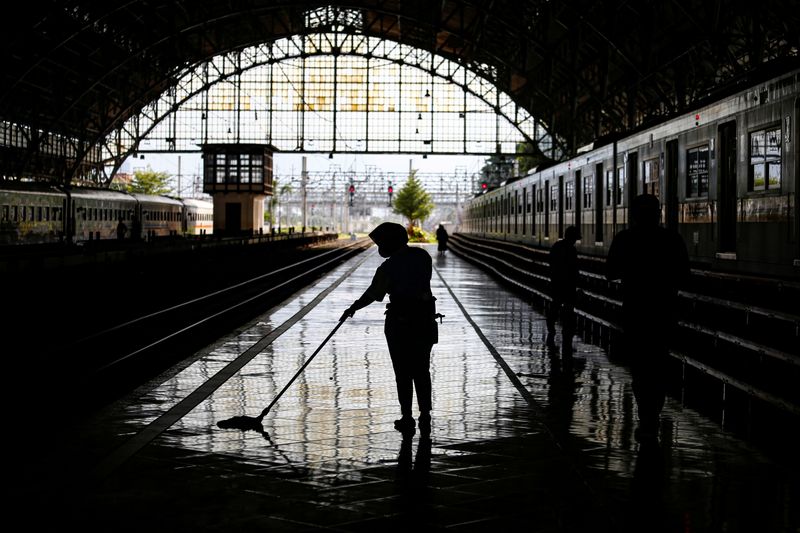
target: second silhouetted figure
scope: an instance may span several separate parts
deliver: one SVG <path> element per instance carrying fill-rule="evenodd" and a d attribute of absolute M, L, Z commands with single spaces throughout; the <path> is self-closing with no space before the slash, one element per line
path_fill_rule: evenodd
<path fill-rule="evenodd" d="M 555 330 L 555 325 L 560 315 L 562 327 L 562 342 L 564 355 L 570 355 L 572 350 L 572 340 L 575 330 L 574 310 L 578 277 L 578 262 L 575 244 L 581 237 L 578 228 L 570 225 L 565 231 L 564 238 L 554 244 L 549 252 L 551 305 L 547 313 L 547 344 L 552 346 L 554 342 Z"/>
<path fill-rule="evenodd" d="M 342 320 L 375 301 L 383 301 L 385 295 L 389 295 L 384 330 L 394 370 L 402 418 L 395 421 L 395 428 L 406 435 L 415 433 L 415 421 L 412 415 L 412 397 L 415 388 L 419 410 L 419 428 L 422 433 L 430 433 L 432 401 L 431 396 L 430 355 L 432 347 L 439 339 L 435 315 L 435 300 L 431 291 L 432 260 L 428 252 L 421 248 L 407 246 L 408 234 L 401 224 L 385 222 L 376 227 L 368 236 L 378 245 L 379 254 L 386 259 L 378 268 L 369 287 L 342 315 Z"/>
<path fill-rule="evenodd" d="M 659 417 L 665 401 L 666 391 L 665 376 L 669 359 L 668 345 L 677 323 L 678 291 L 689 275 L 688 255 L 684 241 L 678 233 L 660 226 L 660 202 L 655 195 L 641 194 L 634 199 L 630 211 L 631 227 L 618 233 L 612 241 L 607 260 L 607 279 L 620 279 L 622 283 L 624 352 L 630 362 L 632 374 L 632 387 L 637 404 L 639 421 L 636 436 L 639 441 L 650 441 L 657 438 Z"/>

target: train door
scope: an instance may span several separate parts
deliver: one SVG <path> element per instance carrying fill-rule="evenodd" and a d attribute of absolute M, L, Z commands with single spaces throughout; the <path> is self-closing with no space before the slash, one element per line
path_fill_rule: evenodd
<path fill-rule="evenodd" d="M 665 179 L 664 196 L 663 196 L 665 224 L 667 228 L 677 231 L 678 223 L 678 139 L 666 142 L 665 175 Z"/>
<path fill-rule="evenodd" d="M 800 98 L 796 98 L 794 108 L 794 125 L 788 124 L 786 130 L 787 138 L 785 142 L 790 146 L 794 146 L 794 155 L 787 159 L 792 161 L 794 167 L 795 183 L 795 207 L 794 211 L 795 225 L 795 233 L 794 237 L 797 247 L 795 260 L 795 265 L 800 264 L 800 212 L 797 211 L 800 209 L 800 150 L 797 149 L 798 137 L 800 134 Z M 791 137 L 791 128 L 794 127 L 794 131 L 793 140 Z"/>
<path fill-rule="evenodd" d="M 539 207 L 537 203 L 537 187 L 535 184 L 531 186 L 531 194 L 530 201 L 531 205 L 530 209 L 531 231 L 531 237 L 534 238 L 537 236 L 537 231 L 536 218 L 539 211 Z"/>
<path fill-rule="evenodd" d="M 549 239 L 550 231 L 550 205 L 551 201 L 549 197 L 544 199 L 544 235 L 546 239 Z M 550 180 L 545 180 L 545 194 L 550 195 L 552 194 L 550 188 Z"/>
<path fill-rule="evenodd" d="M 559 176 L 558 181 L 558 185 L 556 189 L 557 195 L 555 208 L 558 209 L 557 220 L 557 235 L 559 239 L 563 236 L 564 216 L 564 176 Z"/>
<path fill-rule="evenodd" d="M 515 189 L 514 194 L 513 210 L 514 228 L 514 234 L 517 235 L 519 234 L 519 219 L 518 215 L 519 211 L 519 191 Z"/>
<path fill-rule="evenodd" d="M 736 123 L 732 121 L 720 125 L 718 131 L 718 148 L 717 171 L 719 239 L 719 252 L 736 252 L 736 213 L 737 191 L 736 160 Z"/>
<path fill-rule="evenodd" d="M 512 199 L 510 191 L 506 195 L 506 224 L 505 233 L 510 235 L 511 231 L 512 207 L 511 201 Z"/>
<path fill-rule="evenodd" d="M 603 163 L 598 163 L 595 167 L 595 174 L 594 178 L 595 182 L 594 199 L 594 218 L 595 242 L 603 242 L 603 194 L 604 190 L 603 183 Z"/>
<path fill-rule="evenodd" d="M 628 188 L 628 201 L 627 203 L 629 209 L 633 204 L 633 200 L 639 193 L 638 164 L 638 152 L 627 153 L 627 162 L 626 169 Z"/>
<path fill-rule="evenodd" d="M 581 232 L 582 219 L 581 212 L 582 206 L 583 192 L 582 173 L 580 169 L 575 172 L 575 195 L 574 206 L 575 210 L 574 217 L 574 224 Z"/>
<path fill-rule="evenodd" d="M 522 236 L 526 235 L 526 229 L 528 214 L 528 206 L 529 208 L 528 200 L 528 196 L 527 187 L 523 187 L 522 190 Z"/>

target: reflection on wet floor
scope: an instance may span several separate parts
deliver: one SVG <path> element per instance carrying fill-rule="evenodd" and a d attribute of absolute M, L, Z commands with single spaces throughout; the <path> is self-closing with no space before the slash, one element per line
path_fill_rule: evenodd
<path fill-rule="evenodd" d="M 636 416 L 628 370 L 609 361 L 603 349 L 576 340 L 572 360 L 544 346 L 545 319 L 528 304 L 455 256 L 435 258 L 434 264 L 470 316 L 534 399 L 533 406 L 522 396 L 470 325 L 436 273 L 431 281 L 439 312 L 446 315 L 432 357 L 434 421 L 430 441 L 418 436 L 403 441 L 392 425 L 399 416 L 391 364 L 383 335 L 383 304 L 372 304 L 346 323 L 263 420 L 264 433 L 218 429 L 215 423 L 237 415 L 256 416 L 274 398 L 336 324 L 341 312 L 364 291 L 382 258 L 372 251 L 366 262 L 309 313 L 203 401 L 76 504 L 76 509 L 93 509 L 91 524 L 102 525 L 125 508 L 130 530 L 156 518 L 174 527 L 207 530 L 256 529 L 303 530 L 321 526 L 343 531 L 440 527 L 480 530 L 510 526 L 546 531 L 798 531 L 797 482 L 785 465 L 775 464 L 742 442 L 721 432 L 716 424 L 670 400 L 664 409 L 660 446 L 642 449 L 633 438 Z M 344 265 L 301 293 L 284 307 L 214 347 L 209 353 L 116 412 L 104 425 L 121 437 L 140 431 L 310 301 L 347 269 Z"/>

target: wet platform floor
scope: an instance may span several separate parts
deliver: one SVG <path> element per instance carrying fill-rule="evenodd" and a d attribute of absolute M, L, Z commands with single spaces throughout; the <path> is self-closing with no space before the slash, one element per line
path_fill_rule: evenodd
<path fill-rule="evenodd" d="M 345 323 L 263 420 L 264 434 L 219 429 L 216 422 L 240 415 L 256 416 L 274 398 L 337 323 L 342 311 L 364 291 L 381 259 L 374 248 L 343 265 L 266 314 L 85 423 L 46 428 L 37 437 L 53 448 L 29 466 L 29 482 L 17 494 L 29 531 L 133 531 L 425 531 L 429 530 L 620 531 L 798 531 L 800 507 L 796 464 L 769 457 L 721 430 L 717 424 L 669 399 L 663 414 L 660 446 L 640 447 L 633 437 L 636 413 L 627 369 L 609 361 L 603 349 L 576 339 L 572 365 L 543 345 L 544 318 L 524 300 L 499 286 L 492 278 L 452 254 L 440 259 L 431 246 L 435 269 L 432 284 L 439 312 L 446 315 L 432 354 L 433 428 L 430 440 L 418 435 L 404 441 L 392 426 L 398 415 L 392 370 L 382 330 L 384 305 L 376 302 Z M 295 316 L 296 321 L 278 336 L 275 330 Z"/>

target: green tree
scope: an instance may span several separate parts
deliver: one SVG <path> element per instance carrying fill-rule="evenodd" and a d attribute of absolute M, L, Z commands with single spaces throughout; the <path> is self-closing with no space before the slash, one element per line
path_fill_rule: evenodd
<path fill-rule="evenodd" d="M 156 172 L 149 167 L 145 170 L 135 170 L 132 182 L 125 187 L 126 192 L 159 195 L 163 195 L 171 192 L 173 190 L 167 185 L 170 178 L 169 173 L 162 171 Z"/>
<path fill-rule="evenodd" d="M 516 148 L 518 166 L 520 175 L 523 176 L 530 170 L 548 160 L 535 144 L 524 142 L 521 143 L 517 143 Z"/>
<path fill-rule="evenodd" d="M 280 185 L 278 179 L 274 177 L 273 184 L 273 193 L 269 198 L 268 203 L 269 207 L 268 212 L 265 212 L 265 221 L 269 222 L 270 225 L 280 225 L 280 206 L 281 198 L 284 194 L 288 196 L 292 191 L 291 183 Z M 276 214 L 276 207 L 278 211 Z"/>
<path fill-rule="evenodd" d="M 431 214 L 435 206 L 430 195 L 424 188 L 421 183 L 416 177 L 416 170 L 413 170 L 403 188 L 396 194 L 392 205 L 393 211 L 407 218 L 409 222 L 409 233 L 413 232 L 414 225 L 419 225 Z"/>

